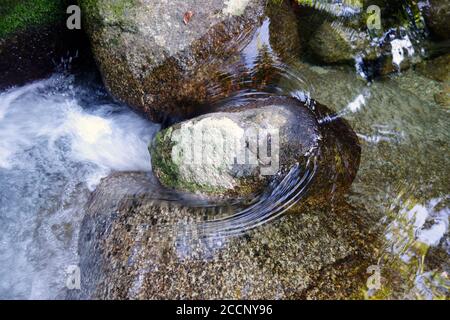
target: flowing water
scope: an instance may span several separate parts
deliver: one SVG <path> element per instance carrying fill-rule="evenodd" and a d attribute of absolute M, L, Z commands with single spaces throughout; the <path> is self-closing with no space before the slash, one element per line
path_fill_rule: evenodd
<path fill-rule="evenodd" d="M 102 178 L 112 171 L 141 170 L 150 170 L 150 158 L 146 146 L 159 126 L 150 123 L 123 107 L 104 99 L 104 93 L 77 85 L 70 75 L 57 74 L 50 78 L 0 93 L 0 220 L 0 298 L 54 298 L 64 281 L 67 266 L 77 264 L 77 240 L 79 225 L 83 216 L 82 208 L 89 194 Z"/>
<path fill-rule="evenodd" d="M 359 172 L 345 201 L 367 226 L 367 242 L 372 241 L 368 234 L 375 234 L 376 242 L 374 251 L 375 265 L 381 271 L 383 284 L 379 290 L 363 287 L 365 298 L 448 298 L 450 285 L 449 190 L 449 130 L 450 124 L 449 109 L 435 102 L 435 95 L 442 91 L 442 84 L 425 77 L 412 68 L 369 83 L 356 55 L 355 68 L 344 66 L 319 66 L 297 60 L 285 65 L 280 62 L 270 45 L 269 32 L 270 21 L 266 20 L 244 52 L 245 67 L 249 70 L 248 78 L 238 80 L 250 88 L 259 69 L 265 66 L 264 53 L 271 57 L 270 67 L 279 71 L 276 80 L 262 90 L 241 89 L 236 100 L 252 98 L 269 92 L 294 96 L 302 100 L 313 98 L 334 110 L 333 116 L 318 120 L 323 122 L 342 117 L 349 122 L 359 137 L 362 147 L 362 158 Z M 60 73 L 46 79 L 0 92 L 0 298 L 61 298 L 65 286 L 67 266 L 78 264 L 78 237 L 84 206 L 101 179 L 113 172 L 134 171 L 151 171 L 150 157 L 146 147 L 160 126 L 143 119 L 125 106 L 112 102 L 102 87 L 92 82 L 79 82 L 72 74 Z M 237 207 L 231 214 L 202 222 L 202 231 L 209 237 L 233 237 L 280 219 L 290 206 L 300 200 L 315 168 L 313 163 L 304 171 L 294 167 L 289 175 L 248 207 Z M 345 17 L 357 13 L 349 9 L 326 7 L 329 11 Z M 406 55 L 412 53 L 409 43 L 399 42 Z M 190 205 L 205 207 L 215 205 L 201 201 Z M 174 201 L 181 196 L 168 192 L 167 196 Z M 399 55 L 393 62 L 399 64 L 404 57 Z"/>

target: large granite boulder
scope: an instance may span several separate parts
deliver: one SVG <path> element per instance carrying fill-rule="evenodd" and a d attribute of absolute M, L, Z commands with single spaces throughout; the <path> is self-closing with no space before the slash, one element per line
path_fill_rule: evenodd
<path fill-rule="evenodd" d="M 154 120 L 161 121 L 167 116 L 179 115 L 194 105 L 207 101 L 209 93 L 207 89 L 220 82 L 220 74 L 224 66 L 224 62 L 239 51 L 251 38 L 252 34 L 262 22 L 266 0 L 157 0 L 153 1 L 133 0 L 80 0 L 94 53 L 107 88 L 116 98 L 145 113 Z"/>
<path fill-rule="evenodd" d="M 82 54 L 80 51 L 87 48 L 84 35 L 81 30 L 69 30 L 66 26 L 66 19 L 70 16 L 66 14 L 66 9 L 75 1 L 65 0 L 2 0 L 0 7 L 0 75 L 0 90 L 15 85 L 20 85 L 49 75 L 62 65 L 62 58 L 68 59 L 78 57 Z"/>

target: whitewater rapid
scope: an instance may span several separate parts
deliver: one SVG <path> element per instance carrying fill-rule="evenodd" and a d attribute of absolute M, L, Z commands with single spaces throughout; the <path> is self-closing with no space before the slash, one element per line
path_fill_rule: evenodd
<path fill-rule="evenodd" d="M 148 121 L 123 106 L 110 101 L 103 89 L 81 84 L 71 75 L 57 74 L 48 79 L 0 92 L 0 299 L 49 299 L 62 297 L 65 289 L 68 267 L 78 264 L 77 248 L 78 233 L 83 214 L 82 209 L 90 193 L 102 179 L 114 171 L 151 171 L 151 165 L 147 146 L 159 126 Z"/>

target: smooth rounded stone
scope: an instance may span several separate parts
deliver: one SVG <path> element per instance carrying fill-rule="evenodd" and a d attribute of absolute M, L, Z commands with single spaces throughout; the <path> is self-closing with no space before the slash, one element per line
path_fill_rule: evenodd
<path fill-rule="evenodd" d="M 325 21 L 313 35 L 309 42 L 309 46 L 315 58 L 317 58 L 320 62 L 329 64 L 342 63 L 353 63 L 355 59 L 355 55 L 371 45 L 366 33 L 355 29 L 350 28 L 338 22 L 333 22 Z"/>
<path fill-rule="evenodd" d="M 279 96 L 276 96 L 251 102 L 245 105 L 229 109 L 225 112 L 211 113 L 177 124 L 158 133 L 149 148 L 152 158 L 152 169 L 163 185 L 176 190 L 225 197 L 248 197 L 260 193 L 265 190 L 271 181 L 282 179 L 295 164 L 299 164 L 302 169 L 306 170 L 308 161 L 316 156 L 319 163 L 315 178 L 321 185 L 323 195 L 331 190 L 324 186 L 334 185 L 335 191 L 348 188 L 356 174 L 359 165 L 360 147 L 356 135 L 344 120 L 338 118 L 320 125 L 316 117 L 326 118 L 330 111 L 315 102 L 314 112 L 303 103 L 294 98 Z"/>
<path fill-rule="evenodd" d="M 70 1 L 50 0 L 26 0 L 22 1 L 14 0 L 4 0 L 0 6 L 0 89 L 22 84 L 47 76 L 56 70 L 62 58 L 68 58 L 75 55 L 80 46 L 85 45 L 83 33 L 79 30 L 69 30 L 66 26 L 66 10 Z"/>
<path fill-rule="evenodd" d="M 261 24 L 266 0 L 157 0 L 153 1 L 131 0 L 80 0 L 84 14 L 87 30 L 91 40 L 92 47 L 106 86 L 113 96 L 147 115 L 155 121 L 162 121 L 168 117 L 184 115 L 185 110 L 207 101 L 210 93 L 207 88 L 221 85 L 221 75 L 226 65 L 225 61 L 234 57 L 239 59 L 239 53 L 250 40 L 253 33 Z"/>
<path fill-rule="evenodd" d="M 79 248 L 81 275 L 81 290 L 71 290 L 66 297 L 70 299 L 263 299 L 301 298 L 305 295 L 315 296 L 314 289 L 322 285 L 322 269 L 330 276 L 327 285 L 335 284 L 328 291 L 328 297 L 342 297 L 359 294 L 365 283 L 367 266 L 374 263 L 369 256 L 372 240 L 364 242 L 368 233 L 358 219 L 348 216 L 352 209 L 344 205 L 341 209 L 305 212 L 301 215 L 289 215 L 238 237 L 221 237 L 219 233 L 207 239 L 202 233 L 204 218 L 208 209 L 194 207 L 171 201 L 161 201 L 145 192 L 152 193 L 147 173 L 116 173 L 102 180 L 86 206 L 86 214 L 80 231 Z M 339 276 L 342 268 L 353 273 L 347 286 L 335 285 L 343 282 Z M 217 211 L 209 214 L 220 216 L 221 212 Z"/>
<path fill-rule="evenodd" d="M 427 25 L 433 34 L 438 38 L 444 40 L 450 39 L 450 0 L 429 0 L 429 6 L 425 8 L 425 17 Z"/>

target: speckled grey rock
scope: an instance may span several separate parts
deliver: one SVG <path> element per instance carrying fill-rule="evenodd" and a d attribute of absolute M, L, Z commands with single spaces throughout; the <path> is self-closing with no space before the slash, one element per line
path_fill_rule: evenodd
<path fill-rule="evenodd" d="M 269 1 L 269 2 L 266 8 L 266 14 L 270 22 L 269 26 L 270 46 L 281 60 L 285 63 L 300 58 L 302 51 L 302 47 L 300 42 L 302 30 L 299 25 L 299 20 L 295 13 L 289 0 L 285 0 L 283 1 Z"/>
<path fill-rule="evenodd" d="M 182 113 L 184 109 L 208 99 L 207 85 L 214 81 L 225 61 L 238 52 L 250 39 L 253 32 L 260 24 L 264 12 L 265 0 L 156 0 L 152 1 L 138 0 L 80 0 L 85 16 L 85 20 L 95 56 L 107 87 L 116 98 L 145 113 L 154 120 L 162 120 L 167 116 Z M 184 19 L 187 12 L 193 13 L 190 19 Z"/>

